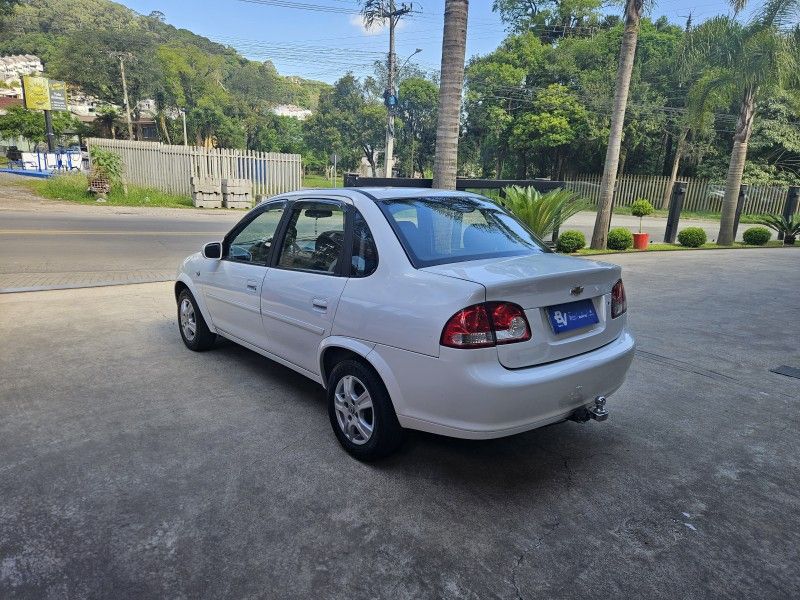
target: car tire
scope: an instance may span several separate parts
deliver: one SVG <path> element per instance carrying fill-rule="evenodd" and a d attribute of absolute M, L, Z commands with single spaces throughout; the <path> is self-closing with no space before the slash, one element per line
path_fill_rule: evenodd
<path fill-rule="evenodd" d="M 381 379 L 372 368 L 359 361 L 348 359 L 337 364 L 332 370 L 328 380 L 328 409 L 331 425 L 338 440 L 344 449 L 356 459 L 367 462 L 387 456 L 399 447 L 403 439 L 403 431 L 398 421 L 390 398 Z"/>
<path fill-rule="evenodd" d="M 187 348 L 198 352 L 210 349 L 216 343 L 216 334 L 210 331 L 192 294 L 188 289 L 183 289 L 178 297 L 177 304 L 178 325 L 181 337 Z"/>

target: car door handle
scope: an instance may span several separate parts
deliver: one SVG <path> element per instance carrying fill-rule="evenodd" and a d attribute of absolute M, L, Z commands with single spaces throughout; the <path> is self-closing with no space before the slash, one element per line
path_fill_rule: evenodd
<path fill-rule="evenodd" d="M 312 306 L 316 309 L 322 311 L 326 311 L 328 307 L 328 300 L 325 298 L 313 298 L 312 301 Z"/>
<path fill-rule="evenodd" d="M 246 283 L 246 288 L 249 290 L 254 292 L 257 291 L 258 283 L 256 280 L 248 280 Z"/>

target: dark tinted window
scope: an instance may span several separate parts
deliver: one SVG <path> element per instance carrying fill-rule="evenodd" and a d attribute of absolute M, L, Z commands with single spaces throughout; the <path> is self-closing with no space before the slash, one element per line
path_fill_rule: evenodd
<path fill-rule="evenodd" d="M 241 262 L 247 262 L 266 265 L 273 237 L 283 214 L 284 207 L 281 205 L 265 211 L 257 216 L 240 231 L 233 239 L 228 246 L 225 258 Z"/>
<path fill-rule="evenodd" d="M 353 222 L 353 242 L 350 277 L 365 277 L 373 273 L 377 267 L 378 261 L 378 256 L 377 251 L 372 234 L 366 222 L 361 214 L 355 210 Z"/>
<path fill-rule="evenodd" d="M 278 263 L 279 267 L 334 274 L 339 261 L 344 242 L 344 211 L 340 205 L 328 203 L 304 202 L 292 210 Z"/>
<path fill-rule="evenodd" d="M 544 246 L 523 226 L 513 217 L 495 204 L 477 197 L 389 199 L 380 203 L 415 266 L 419 267 L 485 258 L 531 254 L 544 252 Z"/>

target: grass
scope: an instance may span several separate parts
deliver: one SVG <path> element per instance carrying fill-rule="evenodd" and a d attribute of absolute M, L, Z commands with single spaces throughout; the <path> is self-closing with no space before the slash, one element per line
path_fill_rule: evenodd
<path fill-rule="evenodd" d="M 738 242 L 729 246 L 720 246 L 714 243 L 707 243 L 698 248 L 692 248 L 683 246 L 679 244 L 651 243 L 646 250 L 636 250 L 632 248 L 624 251 L 614 250 L 596 250 L 589 248 L 585 248 L 573 254 L 583 256 L 609 254 L 632 253 L 667 251 L 711 250 L 728 249 L 747 249 L 770 248 L 778 248 L 784 246 L 782 241 L 772 240 L 761 246 L 756 246 L 748 245 Z M 797 248 L 800 248 L 798 244 Z"/>
<path fill-rule="evenodd" d="M 680 216 L 681 219 L 714 221 L 719 222 L 722 214 L 709 211 L 696 211 L 682 210 Z M 747 224 L 752 224 L 757 222 L 759 215 L 741 214 L 740 223 Z M 631 211 L 629 206 L 614 206 L 613 213 L 619 215 L 631 215 Z M 667 218 L 669 211 L 662 209 L 656 209 L 649 217 Z M 590 210 L 596 211 L 596 206 L 592 206 Z"/>
<path fill-rule="evenodd" d="M 26 183 L 34 192 L 46 198 L 74 202 L 82 204 L 97 204 L 95 196 L 88 192 L 88 181 L 85 175 L 61 175 L 43 180 L 32 180 Z M 128 194 L 125 195 L 121 184 L 114 184 L 105 204 L 113 206 L 144 206 L 182 208 L 193 208 L 191 197 L 166 193 L 159 190 L 144 188 L 128 185 Z"/>
<path fill-rule="evenodd" d="M 343 177 L 341 174 L 337 179 L 337 185 L 334 186 L 333 182 L 323 175 L 313 174 L 306 174 L 303 178 L 303 188 L 325 188 L 342 187 L 343 183 Z"/>

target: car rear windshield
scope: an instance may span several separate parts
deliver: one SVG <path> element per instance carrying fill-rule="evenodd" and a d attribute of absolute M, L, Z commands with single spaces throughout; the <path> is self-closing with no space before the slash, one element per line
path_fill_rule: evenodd
<path fill-rule="evenodd" d="M 491 201 L 476 197 L 422 197 L 384 200 L 379 203 L 415 267 L 419 268 L 427 266 L 496 257 L 514 256 L 547 252 L 546 247 L 526 228 L 512 216 Z"/>

